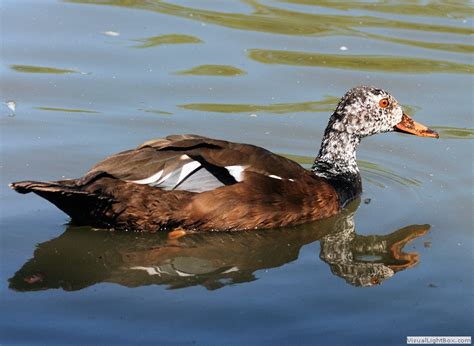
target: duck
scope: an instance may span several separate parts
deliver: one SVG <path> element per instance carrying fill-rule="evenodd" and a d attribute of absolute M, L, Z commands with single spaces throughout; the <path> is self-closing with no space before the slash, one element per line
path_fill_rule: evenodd
<path fill-rule="evenodd" d="M 438 138 L 438 133 L 415 121 L 403 111 L 397 100 L 385 90 L 372 86 L 358 86 L 351 89 L 341 98 L 326 127 L 319 152 L 310 170 L 289 159 L 254 145 L 225 141 L 192 134 L 174 135 L 148 141 L 135 148 L 112 155 L 99 162 L 80 178 L 54 181 L 24 181 L 11 183 L 10 187 L 21 194 L 33 193 L 51 202 L 68 215 L 75 224 L 115 230 L 150 232 L 166 231 L 181 236 L 189 232 L 214 231 L 239 231 L 287 227 L 325 219 L 340 213 L 349 202 L 359 197 L 362 192 L 361 174 L 356 161 L 356 149 L 363 138 L 380 133 L 399 131 L 418 136 Z"/>

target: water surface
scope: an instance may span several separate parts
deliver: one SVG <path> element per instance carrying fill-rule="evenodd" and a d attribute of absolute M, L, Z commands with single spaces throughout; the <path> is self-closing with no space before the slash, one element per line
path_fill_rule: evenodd
<path fill-rule="evenodd" d="M 473 7 L 470 1 L 356 1 L 264 0 L 220 1 L 71 0 L 3 0 L 1 7 L 0 215 L 1 344 L 34 343 L 321 344 L 405 344 L 407 335 L 473 335 L 473 142 Z M 259 145 L 286 156 L 308 168 L 316 154 L 329 114 L 346 90 L 358 84 L 376 85 L 392 92 L 410 115 L 441 133 L 439 141 L 395 133 L 366 138 L 357 152 L 364 183 L 364 195 L 336 217 L 300 227 L 258 232 L 202 234 L 171 240 L 162 234 L 116 233 L 71 225 L 64 214 L 36 196 L 23 196 L 8 190 L 8 182 L 26 179 L 50 180 L 77 177 L 105 156 L 172 133 L 192 133 Z"/>

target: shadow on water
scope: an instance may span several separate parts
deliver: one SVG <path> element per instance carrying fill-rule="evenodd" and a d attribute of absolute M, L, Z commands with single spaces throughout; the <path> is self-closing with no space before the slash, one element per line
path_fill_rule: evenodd
<path fill-rule="evenodd" d="M 38 245 L 33 257 L 22 266 L 9 281 L 11 289 L 19 291 L 32 291 L 59 288 L 69 291 L 79 290 L 103 282 L 115 283 L 129 287 L 149 285 L 165 285 L 172 289 L 201 285 L 212 291 L 227 285 L 256 281 L 255 271 L 280 267 L 297 259 L 301 248 L 307 244 L 320 241 L 320 259 L 329 265 L 331 272 L 354 286 L 371 286 L 381 283 L 398 272 L 412 267 L 419 262 L 418 253 L 405 253 L 402 248 L 412 240 L 427 234 L 430 225 L 410 225 L 386 235 L 374 235 L 364 236 L 357 234 L 353 218 L 360 202 L 355 201 L 337 217 L 293 228 L 264 231 L 230 232 L 191 234 L 178 239 L 168 239 L 167 234 L 142 234 L 94 231 L 86 227 L 70 227 L 59 237 Z"/>

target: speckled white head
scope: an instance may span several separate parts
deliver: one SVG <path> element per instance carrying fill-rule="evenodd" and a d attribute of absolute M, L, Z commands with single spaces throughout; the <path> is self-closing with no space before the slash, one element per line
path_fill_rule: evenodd
<path fill-rule="evenodd" d="M 348 91 L 341 99 L 335 111 L 331 117 L 326 131 L 343 131 L 347 133 L 355 135 L 361 138 L 379 133 L 393 131 L 396 125 L 401 122 L 403 114 L 402 108 L 394 97 L 384 90 L 369 86 L 358 86 Z"/>
<path fill-rule="evenodd" d="M 393 131 L 396 125 L 402 121 L 403 112 L 396 99 L 384 90 L 369 86 L 358 86 L 350 90 L 342 97 L 330 119 L 326 129 L 319 154 L 312 169 L 316 174 L 326 177 L 343 173 L 358 174 L 359 170 L 356 163 L 356 147 L 360 142 L 361 138 L 379 133 Z"/>
<path fill-rule="evenodd" d="M 326 128 L 319 153 L 313 164 L 312 172 L 317 176 L 327 179 L 337 191 L 341 206 L 360 195 L 362 191 L 362 181 L 356 159 L 356 149 L 362 138 L 379 133 L 387 132 L 396 130 L 418 136 L 435 138 L 439 138 L 439 134 L 414 120 L 403 112 L 396 99 L 384 90 L 369 86 L 359 86 L 350 90 L 342 97 L 330 119 Z"/>

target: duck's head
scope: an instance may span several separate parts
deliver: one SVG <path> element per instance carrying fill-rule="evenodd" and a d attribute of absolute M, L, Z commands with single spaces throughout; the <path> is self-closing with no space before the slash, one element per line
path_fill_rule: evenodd
<path fill-rule="evenodd" d="M 394 131 L 399 131 L 420 136 L 439 138 L 438 134 L 425 126 L 416 122 L 404 113 L 398 102 L 394 97 L 384 90 L 369 86 L 359 86 L 350 90 L 342 97 L 330 119 L 323 138 L 320 150 L 312 169 L 315 174 L 326 178 L 343 175 L 360 176 L 356 161 L 356 148 L 362 138 L 379 133 Z"/>
<path fill-rule="evenodd" d="M 404 113 L 399 103 L 394 97 L 384 90 L 369 86 L 359 86 L 350 90 L 343 96 L 338 105 L 329 122 L 326 132 L 333 132 L 346 133 L 356 137 L 361 138 L 379 133 L 394 131 L 399 131 L 421 136 L 438 138 L 440 136 L 436 132 L 419 123 L 415 122 L 411 117 Z"/>

